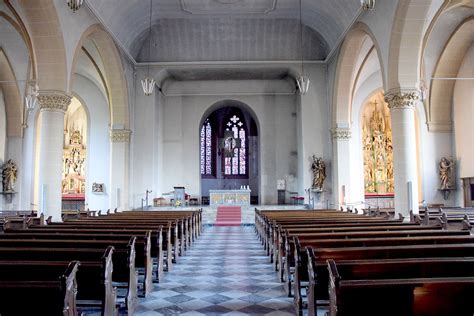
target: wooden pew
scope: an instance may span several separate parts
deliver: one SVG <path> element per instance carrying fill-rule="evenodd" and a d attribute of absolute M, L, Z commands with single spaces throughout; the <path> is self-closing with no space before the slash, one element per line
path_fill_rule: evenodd
<path fill-rule="evenodd" d="M 40 264 L 45 261 L 50 262 L 55 262 L 59 264 L 66 264 L 71 261 L 71 257 L 75 260 L 79 259 L 81 266 L 76 275 L 78 289 L 77 296 L 77 305 L 79 309 L 82 306 L 100 306 L 102 316 L 116 315 L 116 293 L 113 287 L 112 278 L 113 264 L 112 259 L 114 248 L 110 246 L 105 251 L 96 249 L 60 249 L 38 248 L 0 248 L 0 255 L 1 261 L 17 261 L 30 262 L 34 261 Z M 23 305 L 26 298 L 22 295 Z"/>
<path fill-rule="evenodd" d="M 108 246 L 113 246 L 115 250 L 113 258 L 114 271 L 112 280 L 115 282 L 125 283 L 127 289 L 130 293 L 127 296 L 129 301 L 136 300 L 137 282 L 135 263 L 137 261 L 136 250 L 136 237 L 131 237 L 127 240 L 79 240 L 55 239 L 2 239 L 3 235 L 0 235 L 0 248 L 12 247 L 25 248 L 35 247 L 40 248 L 70 248 L 73 244 L 76 248 L 95 249 L 105 250 Z M 141 265 L 145 267 L 145 271 L 144 280 L 142 285 L 143 289 L 143 296 L 146 296 L 151 291 L 153 287 L 151 271 L 151 267 L 152 263 L 149 254 L 145 254 L 141 253 Z"/>
<path fill-rule="evenodd" d="M 474 258 L 431 258 L 429 259 L 420 259 L 369 260 L 363 261 L 343 262 L 327 261 L 330 278 L 329 284 L 330 302 L 329 316 L 355 315 L 423 315 L 442 316 L 446 315 L 469 316 L 474 315 L 474 306 L 470 301 L 474 296 Z M 310 311 L 310 315 L 316 315 L 315 311 Z M 371 302 L 366 302 L 369 297 Z"/>
<path fill-rule="evenodd" d="M 182 230 L 182 223 L 169 221 L 161 222 L 143 223 L 143 221 L 133 222 L 129 222 L 124 220 L 114 221 L 104 221 L 100 220 L 98 221 L 88 220 L 84 221 L 79 220 L 69 221 L 61 223 L 50 222 L 48 225 L 40 227 L 43 229 L 57 230 L 66 229 L 87 229 L 128 230 L 128 231 L 135 230 L 149 230 L 156 231 L 162 229 L 162 234 L 163 246 L 166 250 L 168 254 L 167 258 L 169 263 L 175 263 L 178 261 L 178 257 L 183 254 L 184 249 L 179 247 L 181 243 L 180 240 L 179 235 Z M 167 264 L 167 269 L 170 270 L 172 264 Z M 36 226 L 31 226 L 27 229 L 35 228 L 41 228 Z"/>
<path fill-rule="evenodd" d="M 289 276 L 291 275 L 291 268 L 296 266 L 294 260 L 294 245 L 291 241 L 293 237 L 305 237 L 314 234 L 342 233 L 353 232 L 366 233 L 370 232 L 409 231 L 416 231 L 441 229 L 441 227 L 437 226 L 401 225 L 388 225 L 378 226 L 380 225 L 371 226 L 369 222 L 364 226 L 360 226 L 333 227 L 329 226 L 323 227 L 318 227 L 311 229 L 307 228 L 299 229 L 289 229 L 280 234 L 278 249 L 279 253 L 283 254 L 277 259 L 282 261 L 286 267 L 284 273 L 286 272 L 289 295 L 291 295 L 291 280 Z M 284 255 L 286 259 L 282 259 Z"/>
<path fill-rule="evenodd" d="M 333 227 L 360 227 L 370 225 L 370 227 L 379 226 L 401 226 L 405 227 L 412 226 L 419 226 L 418 224 L 412 223 L 404 223 L 398 220 L 389 221 L 385 220 L 377 221 L 366 221 L 362 219 L 359 219 L 353 222 L 349 221 L 340 221 L 338 220 L 313 222 L 309 224 L 305 222 L 300 225 L 292 223 L 291 224 L 283 223 L 274 224 L 273 233 L 269 247 L 270 249 L 270 262 L 274 261 L 275 270 L 278 270 L 281 265 L 280 257 L 281 257 L 279 253 L 284 245 L 285 241 L 281 234 L 289 234 L 298 235 L 299 232 L 304 232 L 312 231 L 316 228 Z M 279 243 L 283 241 L 283 245 Z"/>
<path fill-rule="evenodd" d="M 77 316 L 76 295 L 77 284 L 76 277 L 79 265 L 79 261 L 65 262 L 35 262 L 13 261 L 0 261 L 0 315 L 6 316 L 25 315 Z"/>
<path fill-rule="evenodd" d="M 25 230 L 7 230 L 6 232 L 21 234 L 52 233 L 60 234 L 65 233 L 75 233 L 79 234 L 83 233 L 96 235 L 107 234 L 130 234 L 130 236 L 136 236 L 144 234 L 151 230 L 151 253 L 152 257 L 158 256 L 159 260 L 158 270 L 161 276 L 164 268 L 163 263 L 165 264 L 167 270 L 171 272 L 173 254 L 175 254 L 174 249 L 171 245 L 171 229 L 164 227 L 155 228 L 157 226 L 141 228 L 143 227 L 129 227 L 125 225 L 121 227 L 115 226 L 109 226 L 99 225 L 87 227 L 88 226 L 81 226 L 77 227 L 71 225 L 67 226 L 55 225 L 47 225 L 45 226 L 32 226 Z M 168 253 L 165 259 L 163 253 L 163 252 Z"/>
<path fill-rule="evenodd" d="M 98 234 L 100 233 L 89 234 L 85 232 L 81 233 L 60 233 L 41 230 L 40 232 L 32 233 L 28 230 L 22 230 L 18 231 L 9 231 L 0 235 L 0 245 L 7 241 L 13 241 L 19 243 L 24 243 L 28 240 L 34 240 L 38 242 L 45 240 L 48 242 L 54 241 L 58 241 L 58 247 L 70 245 L 77 242 L 80 248 L 106 248 L 106 246 L 111 245 L 117 248 L 121 245 L 127 245 L 130 240 L 133 236 L 137 236 L 135 244 L 136 255 L 135 268 L 143 268 L 144 272 L 144 286 L 145 295 L 149 293 L 152 288 L 153 266 L 153 259 L 151 249 L 151 231 L 139 234 L 132 234 L 125 232 L 121 234 Z M 162 266 L 159 263 L 160 257 L 154 252 L 155 260 L 158 261 L 155 271 L 156 275 L 156 281 L 159 282 L 162 278 L 161 274 L 163 273 Z M 161 266 L 161 272 L 159 267 Z"/>
<path fill-rule="evenodd" d="M 370 247 L 326 248 L 322 247 L 314 248 L 310 245 L 306 245 L 306 256 L 302 256 L 298 254 L 299 258 L 309 258 L 305 268 L 297 271 L 295 275 L 295 285 L 301 284 L 300 278 L 305 278 L 307 274 L 309 285 L 308 298 L 312 298 L 307 303 L 314 304 L 315 300 L 326 300 L 328 297 L 327 287 L 329 276 L 326 266 L 326 260 L 333 260 L 337 263 L 349 260 L 414 259 L 412 258 L 463 257 L 474 257 L 474 244 L 445 244 L 409 245 L 403 245 L 393 246 L 387 245 Z M 295 290 L 295 303 L 297 307 L 297 311 L 302 312 L 302 296 Z M 298 265 L 302 264 L 301 260 Z M 305 249 L 297 247 L 297 249 Z"/>

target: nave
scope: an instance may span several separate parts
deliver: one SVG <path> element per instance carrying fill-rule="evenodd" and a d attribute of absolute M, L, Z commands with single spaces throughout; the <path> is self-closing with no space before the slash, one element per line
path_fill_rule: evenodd
<path fill-rule="evenodd" d="M 205 227 L 202 235 L 191 247 L 166 277 L 163 282 L 157 285 L 147 298 L 141 300 L 135 315 L 140 316 L 171 315 L 175 314 L 186 315 L 294 315 L 293 299 L 288 297 L 284 289 L 284 284 L 279 282 L 278 277 L 255 234 L 254 226 L 220 227 Z"/>

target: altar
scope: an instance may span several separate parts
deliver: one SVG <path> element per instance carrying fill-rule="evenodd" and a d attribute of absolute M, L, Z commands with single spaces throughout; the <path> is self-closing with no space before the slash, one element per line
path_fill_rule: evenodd
<path fill-rule="evenodd" d="M 250 196 L 251 190 L 242 189 L 240 190 L 209 190 L 210 196 L 210 206 L 227 205 L 250 205 Z"/>

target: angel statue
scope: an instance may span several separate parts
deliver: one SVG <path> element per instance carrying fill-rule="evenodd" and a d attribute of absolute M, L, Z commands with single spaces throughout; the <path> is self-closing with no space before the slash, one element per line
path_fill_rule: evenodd
<path fill-rule="evenodd" d="M 13 192 L 14 190 L 14 185 L 16 181 L 17 177 L 17 168 L 15 163 L 10 159 L 5 163 L 4 163 L 2 167 L 3 187 L 3 192 Z"/>
<path fill-rule="evenodd" d="M 326 178 L 326 167 L 324 161 L 320 158 L 313 155 L 313 162 L 311 167 L 313 174 L 313 180 L 312 189 L 316 190 L 317 191 L 322 191 L 325 178 Z"/>
<path fill-rule="evenodd" d="M 454 162 L 446 157 L 442 157 L 440 162 L 439 165 L 439 173 L 441 185 L 440 189 L 443 190 L 447 190 L 451 189 L 451 181 L 450 176 L 452 167 L 454 166 Z"/>

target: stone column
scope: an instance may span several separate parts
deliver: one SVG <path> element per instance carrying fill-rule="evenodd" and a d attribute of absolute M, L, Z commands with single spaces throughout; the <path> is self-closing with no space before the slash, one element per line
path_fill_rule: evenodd
<path fill-rule="evenodd" d="M 414 213 L 418 214 L 418 180 L 417 157 L 415 119 L 415 106 L 419 99 L 420 95 L 419 91 L 414 89 L 410 90 L 392 89 L 385 94 L 385 100 L 388 104 L 391 114 L 393 146 L 394 172 L 395 200 L 395 211 L 405 217 L 409 216 L 410 208 Z"/>
<path fill-rule="evenodd" d="M 40 107 L 39 124 L 40 122 L 39 137 L 39 151 L 38 178 L 39 210 L 44 212 L 45 218 L 52 216 L 53 221 L 61 221 L 62 188 L 61 184 L 62 180 L 62 166 L 64 134 L 64 117 L 68 107 L 71 102 L 71 97 L 65 93 L 60 91 L 42 91 L 38 97 L 38 102 Z"/>
<path fill-rule="evenodd" d="M 334 204 L 336 208 L 340 208 L 343 204 L 347 203 L 349 197 L 351 160 L 350 154 L 349 141 L 351 137 L 351 130 L 347 127 L 338 127 L 333 129 L 332 128 L 334 159 L 334 166 L 333 170 L 334 174 L 334 178 L 333 191 L 335 203 Z"/>
<path fill-rule="evenodd" d="M 129 210 L 129 148 L 131 131 L 126 129 L 112 129 L 110 132 L 111 145 L 110 156 L 111 159 L 110 164 L 110 176 L 109 205 L 111 210 L 116 208 L 120 211 L 125 210 Z"/>

